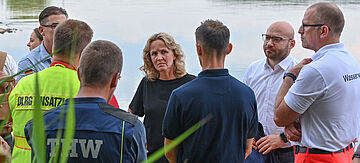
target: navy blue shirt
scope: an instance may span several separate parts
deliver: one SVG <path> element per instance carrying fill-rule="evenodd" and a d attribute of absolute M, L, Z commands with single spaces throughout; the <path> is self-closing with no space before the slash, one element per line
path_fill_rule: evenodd
<path fill-rule="evenodd" d="M 255 96 L 252 90 L 244 84 L 230 75 L 227 69 L 218 69 L 214 70 L 206 70 L 201 72 L 196 79 L 174 90 L 170 97 L 163 123 L 163 135 L 168 139 L 173 140 L 188 129 L 201 120 L 209 115 L 212 117 L 207 123 L 196 131 L 181 143 L 178 147 L 177 161 L 180 162 L 235 162 L 244 162 L 244 158 L 246 149 L 246 142 L 248 138 L 252 138 L 256 136 L 258 122 Z"/>
<path fill-rule="evenodd" d="M 136 116 L 107 104 L 105 100 L 101 98 L 74 98 L 76 120 L 75 133 L 69 155 L 68 162 L 120 162 L 122 152 L 122 162 L 140 162 L 147 159 L 146 152 L 145 143 L 146 145 L 145 129 L 142 123 L 138 120 Z M 45 113 L 44 118 L 46 126 L 46 143 L 47 161 L 49 159 L 55 150 L 57 131 L 64 129 L 65 124 L 59 125 L 61 107 L 63 107 L 66 115 L 69 103 L 67 99 L 62 106 L 53 109 Z M 25 126 L 25 134 L 30 146 L 31 146 L 30 132 L 32 123 L 31 121 Z"/>

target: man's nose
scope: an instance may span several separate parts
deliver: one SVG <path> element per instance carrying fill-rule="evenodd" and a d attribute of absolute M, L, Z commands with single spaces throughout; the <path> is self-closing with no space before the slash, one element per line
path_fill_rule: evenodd
<path fill-rule="evenodd" d="M 273 46 L 274 44 L 274 43 L 272 39 L 270 39 L 264 44 L 267 46 Z"/>
<path fill-rule="evenodd" d="M 300 26 L 298 32 L 299 34 L 303 34 L 304 30 L 302 26 Z"/>

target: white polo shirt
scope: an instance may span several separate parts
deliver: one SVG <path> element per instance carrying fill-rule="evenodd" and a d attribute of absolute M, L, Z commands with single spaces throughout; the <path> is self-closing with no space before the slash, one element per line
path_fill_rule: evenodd
<path fill-rule="evenodd" d="M 265 134 L 267 135 L 274 134 L 279 134 L 284 132 L 284 128 L 276 126 L 273 119 L 274 117 L 274 106 L 277 94 L 283 81 L 283 74 L 296 65 L 297 63 L 293 57 L 288 56 L 278 64 L 274 66 L 274 71 L 269 65 L 266 58 L 257 61 L 251 64 L 245 73 L 243 82 L 249 86 L 254 92 L 256 97 L 258 110 L 258 116 L 259 122 L 263 125 Z M 281 148 L 290 147 L 290 143 L 287 143 Z"/>
<path fill-rule="evenodd" d="M 345 147 L 350 144 L 353 140 L 359 136 L 360 114 L 360 65 L 352 55 L 345 49 L 343 43 L 337 43 L 322 47 L 319 51 L 312 56 L 313 61 L 309 64 L 304 66 L 301 71 L 298 78 L 285 97 L 286 104 L 293 110 L 298 113 L 303 114 L 300 118 L 301 123 L 302 135 L 301 141 L 296 144 L 311 148 L 316 148 L 331 151 L 336 151 Z"/>

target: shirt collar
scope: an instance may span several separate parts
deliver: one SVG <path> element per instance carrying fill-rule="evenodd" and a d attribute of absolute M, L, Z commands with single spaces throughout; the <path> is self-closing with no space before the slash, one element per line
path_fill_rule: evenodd
<path fill-rule="evenodd" d="M 39 47 L 40 51 L 39 56 L 40 54 L 40 59 L 43 60 L 46 58 L 47 58 L 51 61 L 52 61 L 52 57 L 50 55 L 46 50 L 44 44 L 44 43 L 43 41 Z"/>
<path fill-rule="evenodd" d="M 225 76 L 229 75 L 228 69 L 206 69 L 208 70 L 201 71 L 198 76 L 201 77 L 212 77 L 221 76 Z"/>
<path fill-rule="evenodd" d="M 75 104 L 80 103 L 91 103 L 89 102 L 94 103 L 106 103 L 106 100 L 102 98 L 96 97 L 80 97 L 78 98 L 74 98 L 73 97 L 74 101 Z M 66 99 L 64 103 L 65 104 L 69 104 L 69 99 Z"/>
<path fill-rule="evenodd" d="M 66 68 L 68 68 L 76 71 L 76 69 L 72 66 L 66 63 L 58 61 L 55 61 L 51 63 L 50 67 L 55 66 Z"/>
<path fill-rule="evenodd" d="M 286 70 L 290 65 L 293 59 L 292 56 L 288 55 L 290 56 L 288 56 L 279 63 L 273 67 L 275 68 L 273 69 L 276 69 L 276 67 L 280 67 L 281 69 Z M 265 57 L 264 65 L 264 69 L 268 69 L 267 68 L 271 69 L 271 67 L 268 63 L 267 59 Z"/>
<path fill-rule="evenodd" d="M 344 44 L 342 43 L 333 43 L 335 44 L 330 44 L 325 46 L 321 48 L 311 57 L 313 61 L 319 60 L 321 58 L 326 54 L 326 52 L 332 49 L 344 49 Z"/>

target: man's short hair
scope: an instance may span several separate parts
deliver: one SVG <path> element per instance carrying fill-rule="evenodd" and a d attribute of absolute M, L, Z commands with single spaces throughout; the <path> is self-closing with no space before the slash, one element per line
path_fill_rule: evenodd
<path fill-rule="evenodd" d="M 39 21 L 40 25 L 45 25 L 46 21 L 47 23 L 47 18 L 52 15 L 65 15 L 67 19 L 68 18 L 68 14 L 67 14 L 66 10 L 60 7 L 52 6 L 50 6 L 46 8 L 40 13 L 39 17 Z"/>
<path fill-rule="evenodd" d="M 93 36 L 93 31 L 90 27 L 89 25 L 82 21 L 70 19 L 64 22 L 60 23 L 55 29 L 54 36 L 54 40 L 53 47 L 54 55 L 62 55 L 65 57 L 71 57 L 71 60 L 72 59 L 76 58 L 78 54 L 80 54 L 83 49 L 90 43 Z"/>
<path fill-rule="evenodd" d="M 327 2 L 318 2 L 320 3 L 316 3 L 310 6 L 308 9 L 315 8 L 316 13 L 315 14 L 315 23 L 321 23 L 325 24 L 336 34 L 340 36 L 344 26 L 345 22 L 343 14 L 341 10 L 334 4 Z"/>
<path fill-rule="evenodd" d="M 196 30 L 195 34 L 197 43 L 201 44 L 205 53 L 209 53 L 215 50 L 216 51 L 218 56 L 223 55 L 225 54 L 228 49 L 230 34 L 230 32 L 228 28 L 221 22 L 217 20 L 212 20 L 208 19 L 201 23 L 201 24 Z"/>
<path fill-rule="evenodd" d="M 80 60 L 79 73 L 81 84 L 81 86 L 104 86 L 110 80 L 112 76 L 119 72 L 121 73 L 123 61 L 122 52 L 120 48 L 112 42 L 103 40 L 98 40 L 91 43 L 86 47 L 82 53 Z"/>

